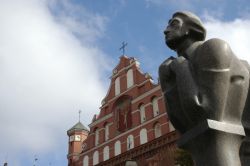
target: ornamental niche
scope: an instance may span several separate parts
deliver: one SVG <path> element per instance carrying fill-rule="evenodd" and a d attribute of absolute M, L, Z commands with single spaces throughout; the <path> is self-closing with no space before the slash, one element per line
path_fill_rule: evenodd
<path fill-rule="evenodd" d="M 130 96 L 123 96 L 118 99 L 117 100 L 114 104 L 113 110 L 114 110 L 115 119 L 116 125 L 117 130 L 121 132 L 125 131 L 133 126 L 132 125 L 131 101 L 132 100 Z"/>

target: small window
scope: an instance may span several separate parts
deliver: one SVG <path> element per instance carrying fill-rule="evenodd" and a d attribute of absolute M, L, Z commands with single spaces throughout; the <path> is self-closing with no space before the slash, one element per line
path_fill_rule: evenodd
<path fill-rule="evenodd" d="M 105 140 L 106 142 L 109 138 L 109 125 L 107 123 L 105 126 Z"/>
<path fill-rule="evenodd" d="M 118 78 L 120 77 L 116 78 L 115 83 L 115 95 L 116 97 L 119 93 L 120 95 L 120 78 Z"/>
<path fill-rule="evenodd" d="M 103 150 L 103 161 L 105 161 L 109 159 L 109 146 L 106 146 Z"/>
<path fill-rule="evenodd" d="M 99 162 L 99 152 L 97 151 L 95 151 L 93 155 L 93 165 L 97 165 Z"/>
<path fill-rule="evenodd" d="M 97 128 L 95 131 L 95 145 L 96 147 L 99 143 L 99 130 Z"/>
<path fill-rule="evenodd" d="M 84 156 L 83 162 L 83 166 L 88 166 L 89 164 L 89 157 L 88 156 Z"/>
<path fill-rule="evenodd" d="M 170 132 L 175 130 L 175 129 L 171 122 L 169 122 L 169 128 Z"/>
<path fill-rule="evenodd" d="M 127 73 L 127 88 L 131 87 L 131 85 L 132 87 L 134 83 L 133 76 L 133 70 L 131 69 L 129 69 Z"/>
<path fill-rule="evenodd" d="M 120 153 L 121 155 L 121 142 L 120 141 L 116 141 L 115 146 L 115 156 L 119 155 Z"/>
<path fill-rule="evenodd" d="M 133 148 L 134 148 L 134 139 L 133 135 L 129 135 L 127 138 L 127 150 L 129 150 Z"/>
<path fill-rule="evenodd" d="M 159 123 L 156 123 L 154 127 L 155 134 L 155 138 L 157 138 L 161 136 L 161 127 Z"/>
<path fill-rule="evenodd" d="M 143 104 L 139 107 L 140 113 L 141 122 L 142 124 L 145 120 L 146 122 L 145 109 L 145 108 Z"/>
<path fill-rule="evenodd" d="M 141 130 L 140 133 L 140 144 L 143 144 L 147 142 L 148 140 L 147 134 L 147 130 L 145 128 Z"/>
<path fill-rule="evenodd" d="M 154 117 L 158 115 L 159 113 L 158 101 L 156 97 L 155 96 L 152 100 L 153 111 Z"/>

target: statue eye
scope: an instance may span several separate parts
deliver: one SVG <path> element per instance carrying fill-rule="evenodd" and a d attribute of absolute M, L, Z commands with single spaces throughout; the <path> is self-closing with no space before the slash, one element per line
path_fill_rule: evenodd
<path fill-rule="evenodd" d="M 180 22 L 177 20 L 173 20 L 170 24 L 171 26 L 175 26 L 179 25 Z"/>

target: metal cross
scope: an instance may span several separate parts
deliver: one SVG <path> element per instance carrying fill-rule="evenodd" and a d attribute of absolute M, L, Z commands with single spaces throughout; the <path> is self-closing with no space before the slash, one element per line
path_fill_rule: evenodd
<path fill-rule="evenodd" d="M 123 52 L 123 56 L 125 53 L 125 48 L 128 44 L 123 41 L 122 43 L 122 47 L 118 50 L 122 50 Z"/>
<path fill-rule="evenodd" d="M 79 112 L 79 123 L 80 121 L 81 112 L 83 111 L 79 110 L 78 114 Z"/>

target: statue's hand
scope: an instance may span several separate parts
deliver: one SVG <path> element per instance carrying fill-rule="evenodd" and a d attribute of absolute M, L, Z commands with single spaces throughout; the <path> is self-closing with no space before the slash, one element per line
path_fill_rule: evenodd
<path fill-rule="evenodd" d="M 174 74 L 171 70 L 170 66 L 171 64 L 175 59 L 174 57 L 171 57 L 169 58 L 162 63 L 159 68 L 159 75 L 161 87 L 164 93 L 166 91 L 164 90 L 170 89 L 175 83 L 175 79 Z"/>
<path fill-rule="evenodd" d="M 178 58 L 174 59 L 170 65 L 170 70 L 174 72 L 175 73 L 177 73 L 180 69 L 184 67 L 187 62 L 186 58 L 182 57 L 184 56 L 179 56 Z"/>
<path fill-rule="evenodd" d="M 175 58 L 171 56 L 171 57 L 167 59 L 160 65 L 159 69 L 159 73 L 162 77 L 163 75 L 165 79 L 168 80 L 169 77 L 170 79 L 171 73 L 171 69 L 170 67 L 171 63 L 177 58 Z"/>

